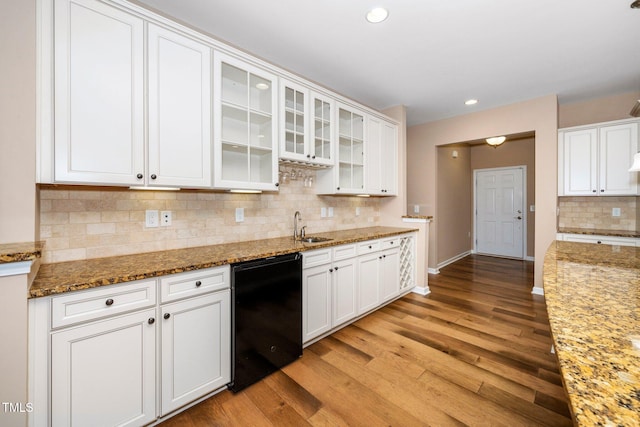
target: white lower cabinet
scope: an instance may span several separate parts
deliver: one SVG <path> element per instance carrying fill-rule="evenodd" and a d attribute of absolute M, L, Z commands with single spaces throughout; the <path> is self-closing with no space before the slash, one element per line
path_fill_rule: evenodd
<path fill-rule="evenodd" d="M 158 279 L 149 279 L 29 300 L 30 332 L 29 369 L 33 374 L 29 396 L 35 408 L 51 408 L 48 412 L 39 410 L 30 416 L 29 426 L 143 426 L 223 387 L 231 380 L 231 334 L 229 265 L 219 267 L 165 276 Z"/>
<path fill-rule="evenodd" d="M 51 426 L 137 426 L 147 424 L 155 419 L 156 380 L 155 365 L 155 312 L 153 308 L 131 314 L 118 316 L 66 329 L 51 335 Z"/>
<path fill-rule="evenodd" d="M 401 287 L 403 257 L 405 265 L 404 276 L 409 277 L 414 268 L 413 245 L 405 245 L 405 255 L 401 255 L 401 241 L 413 239 L 410 234 L 389 239 L 381 239 L 346 245 L 337 246 L 332 249 L 321 249 L 303 252 L 303 343 L 307 344 L 316 339 L 389 301 L 412 288 L 412 282 L 405 278 L 405 286 Z"/>
<path fill-rule="evenodd" d="M 161 359 L 162 403 L 161 414 L 165 415 L 182 406 L 200 397 L 221 387 L 230 382 L 230 329 L 230 290 L 226 290 L 161 306 Z"/>

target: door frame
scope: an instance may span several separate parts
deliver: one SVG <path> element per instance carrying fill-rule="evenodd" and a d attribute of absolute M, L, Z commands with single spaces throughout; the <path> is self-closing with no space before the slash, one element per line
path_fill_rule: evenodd
<path fill-rule="evenodd" d="M 515 166 L 489 168 L 473 169 L 473 214 L 473 246 L 472 253 L 477 253 L 477 184 L 478 172 L 482 172 L 506 170 L 521 169 L 523 173 L 522 182 L 523 207 L 522 230 L 522 246 L 523 244 L 522 258 L 518 258 L 503 256 L 506 258 L 528 260 L 527 247 L 527 208 L 528 204 L 527 191 L 527 165 L 517 165 Z M 500 255 L 494 255 L 492 256 L 500 257 Z"/>

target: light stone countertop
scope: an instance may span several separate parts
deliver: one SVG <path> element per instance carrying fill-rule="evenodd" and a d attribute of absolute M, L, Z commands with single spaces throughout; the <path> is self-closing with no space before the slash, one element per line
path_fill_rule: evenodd
<path fill-rule="evenodd" d="M 26 242 L 24 243 L 16 243 L 0 244 L 0 264 L 35 260 L 41 257 L 42 251 L 44 246 L 44 242 Z"/>
<path fill-rule="evenodd" d="M 544 260 L 544 291 L 554 344 L 575 424 L 579 426 L 623 426 L 640 425 L 640 248 L 556 241 L 550 245 Z"/>
<path fill-rule="evenodd" d="M 393 236 L 418 231 L 411 228 L 381 227 L 372 227 L 321 233 L 313 233 L 314 236 L 325 237 L 333 240 L 325 242 L 309 243 L 294 241 L 292 237 L 285 237 L 164 251 L 48 264 L 41 265 L 37 275 L 29 291 L 29 298 L 34 298 L 125 282 L 189 271 L 297 252 Z"/>

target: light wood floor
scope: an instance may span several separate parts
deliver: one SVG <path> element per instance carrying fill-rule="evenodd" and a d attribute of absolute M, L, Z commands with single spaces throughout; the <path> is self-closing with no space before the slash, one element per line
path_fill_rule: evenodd
<path fill-rule="evenodd" d="M 472 255 L 442 269 L 440 275 L 429 275 L 430 296 L 410 294 L 305 349 L 303 357 L 275 374 L 235 395 L 225 391 L 168 420 L 163 426 L 390 426 L 518 426 L 531 425 L 568 426 L 572 425 L 555 357 L 549 353 L 551 342 L 544 298 L 530 294 L 530 286 L 533 282 L 533 263 Z"/>

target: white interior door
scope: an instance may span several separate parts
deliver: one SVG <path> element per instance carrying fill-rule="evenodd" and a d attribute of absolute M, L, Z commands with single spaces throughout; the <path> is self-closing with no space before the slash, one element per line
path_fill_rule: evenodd
<path fill-rule="evenodd" d="M 525 215 L 524 211 L 525 199 L 525 167 L 520 166 L 512 168 L 482 169 L 474 171 L 475 179 L 475 211 L 476 253 L 524 259 L 525 225 Z"/>

